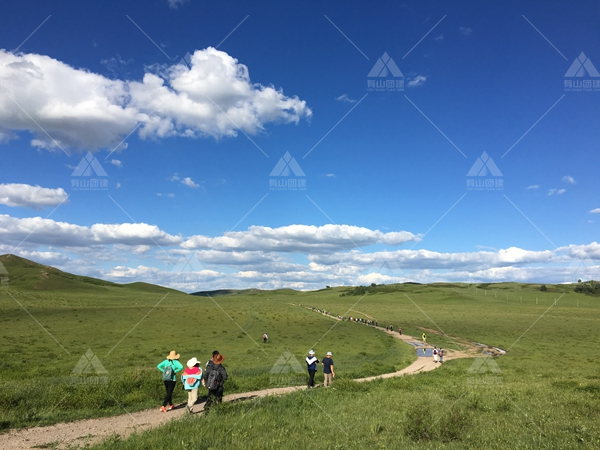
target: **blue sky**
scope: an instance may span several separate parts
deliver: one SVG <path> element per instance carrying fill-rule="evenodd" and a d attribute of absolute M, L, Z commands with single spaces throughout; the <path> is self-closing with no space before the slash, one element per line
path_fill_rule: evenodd
<path fill-rule="evenodd" d="M 419 281 L 494 281 L 565 282 L 598 277 L 600 208 L 598 166 L 600 76 L 590 67 L 600 68 L 599 7 L 596 2 L 526 2 L 512 5 L 471 2 L 326 2 L 215 2 L 159 0 L 144 2 L 33 2 L 4 6 L 0 22 L 0 232 L 0 252 L 19 255 L 66 270 L 120 282 L 149 281 L 188 291 L 244 287 L 313 289 L 331 285 Z M 75 169 L 89 151 L 105 173 L 78 174 Z M 286 152 L 303 172 L 271 174 Z M 367 77 L 385 52 L 403 74 L 390 70 Z M 493 160 L 498 169 L 466 176 L 480 157 Z M 565 76 L 578 57 L 579 76 Z M 103 184 L 93 191 L 80 186 L 91 181 Z M 381 91 L 368 83 L 384 83 Z"/>

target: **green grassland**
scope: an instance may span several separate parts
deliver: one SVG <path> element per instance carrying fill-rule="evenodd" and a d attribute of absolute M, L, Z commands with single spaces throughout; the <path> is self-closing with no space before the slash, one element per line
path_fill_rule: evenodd
<path fill-rule="evenodd" d="M 183 361 L 192 356 L 205 360 L 215 347 L 228 357 L 224 363 L 230 374 L 226 392 L 242 392 L 271 386 L 269 371 L 287 348 L 301 361 L 313 344 L 319 356 L 331 349 L 336 365 L 335 389 L 321 389 L 222 405 L 205 415 L 194 415 L 125 440 L 111 439 L 98 448 L 246 448 L 538 448 L 600 448 L 600 367 L 595 353 L 600 344 L 600 295 L 574 292 L 572 285 L 549 285 L 545 293 L 538 286 L 515 283 L 476 285 L 447 284 L 375 286 L 364 290 L 342 287 L 311 292 L 279 291 L 244 291 L 216 297 L 191 296 L 150 285 L 119 285 L 67 275 L 40 275 L 45 269 L 22 260 L 7 261 L 1 257 L 12 278 L 0 292 L 2 365 L 0 369 L 0 427 L 5 429 L 122 413 L 115 398 L 130 411 L 160 405 L 163 389 L 155 366 L 172 347 L 182 354 Z M 420 337 L 423 327 L 508 350 L 507 355 L 493 359 L 500 372 L 471 374 L 473 359 L 450 360 L 437 370 L 413 376 L 357 384 L 351 378 L 398 370 L 414 361 L 414 349 L 370 327 L 333 320 L 304 307 L 314 306 L 337 315 L 372 316 L 382 325 L 402 326 L 404 333 Z M 70 371 L 89 347 L 98 356 L 108 373 L 109 383 L 96 386 L 69 384 Z M 428 332 L 428 342 L 450 349 L 456 348 L 451 338 Z M 70 356 L 45 332 L 17 301 L 66 348 Z M 263 346 L 260 337 L 267 331 L 271 342 Z M 493 384 L 481 384 L 481 375 L 492 377 Z M 178 401 L 185 394 L 176 388 Z M 51 281 L 54 289 L 40 286 Z"/>

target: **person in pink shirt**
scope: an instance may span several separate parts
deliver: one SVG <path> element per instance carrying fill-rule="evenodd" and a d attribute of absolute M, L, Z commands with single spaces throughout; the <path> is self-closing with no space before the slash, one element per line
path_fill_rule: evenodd
<path fill-rule="evenodd" d="M 187 362 L 187 367 L 181 376 L 184 388 L 188 393 L 188 402 L 186 406 L 187 412 L 191 414 L 198 397 L 198 389 L 201 383 L 202 374 L 202 370 L 199 366 L 199 361 L 194 357 Z"/>

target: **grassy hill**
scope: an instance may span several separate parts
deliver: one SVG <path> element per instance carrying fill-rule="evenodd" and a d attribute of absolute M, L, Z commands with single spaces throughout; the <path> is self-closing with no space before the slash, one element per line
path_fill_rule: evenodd
<path fill-rule="evenodd" d="M 287 349 L 301 362 L 312 346 L 319 356 L 332 350 L 336 366 L 335 388 L 224 405 L 205 416 L 195 416 L 122 441 L 112 439 L 101 447 L 109 449 L 166 448 L 174 444 L 182 448 L 366 448 L 600 448 L 600 371 L 594 351 L 600 346 L 598 294 L 575 291 L 573 285 L 548 285 L 544 292 L 539 284 L 505 283 L 475 284 L 446 283 L 330 288 L 312 292 L 244 290 L 215 295 L 191 295 L 143 283 L 121 285 L 73 275 L 7 254 L 0 258 L 10 277 L 0 291 L 0 430 L 124 413 L 120 405 L 130 411 L 159 406 L 164 390 L 156 366 L 172 348 L 181 353 L 182 363 L 193 356 L 205 362 L 215 348 L 227 356 L 227 393 L 273 387 L 271 372 Z M 406 378 L 355 384 L 351 378 L 395 371 L 408 365 L 415 357 L 414 349 L 373 328 L 349 322 L 338 322 L 308 309 L 308 305 L 339 315 L 373 318 L 383 325 L 401 326 L 406 334 L 417 336 L 427 329 L 429 343 L 447 348 L 454 347 L 453 336 L 506 349 L 506 355 L 495 359 L 499 372 L 492 374 L 497 383 L 472 385 L 471 380 L 491 373 L 473 374 L 473 360 L 450 360 L 437 370 Z M 89 348 L 105 367 L 105 379 L 96 384 L 80 383 L 84 375 L 71 373 Z M 181 402 L 185 395 L 179 385 L 174 395 Z M 261 335 L 268 332 L 270 343 L 262 344 Z"/>

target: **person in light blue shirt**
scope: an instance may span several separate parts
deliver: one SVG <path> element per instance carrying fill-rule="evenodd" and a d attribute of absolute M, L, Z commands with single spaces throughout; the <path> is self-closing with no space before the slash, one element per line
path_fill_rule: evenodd
<path fill-rule="evenodd" d="M 172 410 L 174 406 L 172 400 L 172 396 L 176 383 L 176 373 L 182 370 L 184 368 L 178 360 L 180 356 L 175 350 L 172 350 L 166 358 L 157 367 L 163 374 L 163 381 L 166 389 L 166 393 L 162 407 L 160 409 L 161 412 L 166 412 Z"/>

